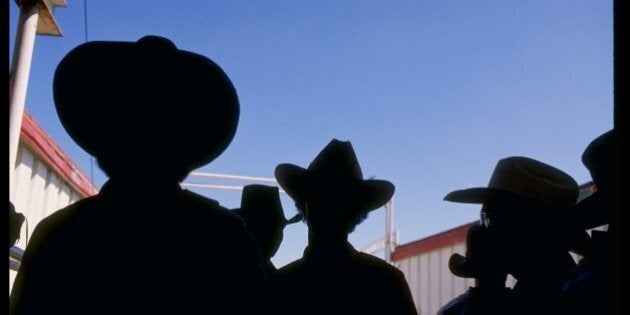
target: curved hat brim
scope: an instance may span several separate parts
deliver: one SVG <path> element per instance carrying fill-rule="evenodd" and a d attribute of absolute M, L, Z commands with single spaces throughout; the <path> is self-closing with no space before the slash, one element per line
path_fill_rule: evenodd
<path fill-rule="evenodd" d="M 571 210 L 571 216 L 574 217 L 578 226 L 583 229 L 591 229 L 609 223 L 610 219 L 610 205 L 607 205 L 604 197 L 599 192 L 595 192 L 575 205 Z"/>
<path fill-rule="evenodd" d="M 459 277 L 466 278 L 474 278 L 476 275 L 472 269 L 468 260 L 465 256 L 456 253 L 451 255 L 449 259 L 448 266 L 452 274 Z"/>
<path fill-rule="evenodd" d="M 176 160 L 192 169 L 199 167 L 213 160 L 225 150 L 235 135 L 240 112 L 238 98 L 230 79 L 218 65 L 205 56 L 178 49 L 169 40 L 146 37 L 136 42 L 121 42 L 99 41 L 89 42 L 76 47 L 63 58 L 55 72 L 53 84 L 53 95 L 57 112 L 64 128 L 76 143 L 87 152 L 99 158 L 115 155 L 126 159 L 130 154 L 153 154 L 152 159 Z"/>
<path fill-rule="evenodd" d="M 496 191 L 496 189 L 485 188 L 482 187 L 472 188 L 452 191 L 445 196 L 442 200 L 461 203 L 477 204 L 481 204 L 485 202 L 490 194 L 494 191 Z"/>
<path fill-rule="evenodd" d="M 475 187 L 477 188 L 472 188 L 452 191 L 445 196 L 442 200 L 453 202 L 472 204 L 483 204 L 488 200 L 490 196 L 502 196 L 521 199 L 526 200 L 533 200 L 526 196 L 506 190 L 502 189 L 482 187 Z"/>
<path fill-rule="evenodd" d="M 288 225 L 293 224 L 299 222 L 303 219 L 303 215 L 300 213 L 298 213 L 291 218 L 287 220 L 285 220 L 285 225 Z"/>
<path fill-rule="evenodd" d="M 299 213 L 298 213 L 289 219 L 283 218 L 282 217 L 280 223 L 286 226 L 287 225 L 293 224 L 301 221 L 303 217 L 303 214 Z M 246 210 L 245 212 L 243 208 L 235 208 L 231 210 L 236 214 L 241 217 L 247 216 Z"/>
<path fill-rule="evenodd" d="M 335 179 L 326 179 L 319 176 L 308 170 L 296 165 L 286 163 L 276 166 L 275 176 L 279 184 L 287 194 L 297 201 L 305 201 L 310 192 L 317 188 L 321 188 L 326 180 L 332 181 Z M 351 182 L 348 187 L 348 194 L 360 202 L 363 211 L 371 211 L 379 208 L 386 204 L 393 196 L 395 188 L 391 182 L 383 180 L 356 180 Z"/>

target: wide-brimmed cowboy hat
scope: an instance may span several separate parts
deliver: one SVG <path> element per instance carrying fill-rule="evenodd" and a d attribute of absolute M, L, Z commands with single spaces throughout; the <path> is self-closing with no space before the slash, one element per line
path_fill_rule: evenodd
<path fill-rule="evenodd" d="M 465 256 L 454 252 L 449 259 L 448 266 L 452 274 L 459 277 L 468 278 L 474 278 L 479 276 L 484 273 L 497 267 L 493 265 L 493 255 L 497 255 L 492 245 L 492 240 L 487 231 L 479 222 L 475 222 L 468 227 L 466 237 L 466 251 Z"/>
<path fill-rule="evenodd" d="M 487 187 L 479 187 L 453 191 L 445 196 L 443 200 L 462 203 L 482 204 L 493 194 L 526 198 L 544 205 L 562 208 L 567 208 L 576 204 L 579 190 L 578 185 L 574 179 L 563 171 L 542 162 L 526 157 L 515 156 L 499 160 L 495 168 Z"/>
<path fill-rule="evenodd" d="M 620 210 L 621 204 L 620 188 L 621 182 L 621 153 L 617 131 L 613 129 L 599 136 L 590 143 L 584 151 L 582 157 L 582 162 L 588 169 L 595 184 L 595 191 L 576 205 L 572 211 L 578 226 L 587 229 L 610 223 L 614 216 L 619 214 L 614 212 Z"/>
<path fill-rule="evenodd" d="M 348 199 L 356 202 L 359 206 L 357 211 L 369 211 L 379 208 L 389 201 L 393 195 L 395 188 L 391 182 L 383 180 L 369 179 L 365 180 L 353 148 L 350 142 L 333 139 L 312 161 L 307 169 L 291 164 L 281 164 L 276 167 L 275 176 L 281 187 L 297 202 L 303 202 L 327 192 L 333 191 L 344 194 Z"/>
<path fill-rule="evenodd" d="M 288 220 L 285 216 L 280 199 L 278 187 L 255 184 L 244 186 L 241 201 L 241 207 L 236 209 L 235 212 L 242 217 L 250 224 L 264 224 L 267 226 L 279 226 L 281 227 L 298 222 L 302 219 L 302 214 L 298 213 Z"/>
<path fill-rule="evenodd" d="M 201 166 L 211 161 L 224 151 L 233 138 L 238 124 L 239 104 L 236 92 L 230 80 L 219 66 L 204 56 L 179 49 L 168 39 L 156 36 L 145 36 L 136 42 L 96 41 L 85 43 L 75 48 L 66 55 L 57 67 L 54 77 L 53 90 L 56 109 L 63 126 L 69 134 L 84 150 L 98 158 L 128 161 L 129 156 L 140 155 L 150 155 L 145 159 L 162 158 L 170 163 L 164 163 L 165 167 L 179 163 L 191 169 Z"/>

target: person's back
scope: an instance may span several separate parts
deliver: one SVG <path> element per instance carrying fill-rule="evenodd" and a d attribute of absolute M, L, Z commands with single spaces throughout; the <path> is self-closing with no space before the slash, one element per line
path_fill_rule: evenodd
<path fill-rule="evenodd" d="M 25 253 L 13 297 L 16 314 L 35 314 L 57 311 L 68 314 L 123 313 L 131 312 L 152 313 L 167 311 L 195 311 L 228 310 L 232 313 L 239 313 L 240 298 L 255 294 L 254 285 L 261 285 L 263 280 L 251 238 L 240 219 L 232 215 L 217 203 L 187 191 L 173 191 L 173 195 L 148 202 L 143 200 L 121 200 L 111 194 L 107 185 L 98 196 L 82 200 L 49 216 L 38 225 Z"/>
<path fill-rule="evenodd" d="M 54 96 L 59 116 L 68 133 L 81 147 L 94 156 L 109 179 L 98 195 L 80 201 L 45 218 L 36 228 L 26 249 L 12 292 L 10 310 L 15 314 L 39 314 L 44 312 L 57 314 L 136 313 L 227 312 L 237 314 L 248 313 L 257 308 L 257 293 L 265 278 L 254 241 L 241 220 L 214 201 L 181 189 L 179 185 L 191 170 L 212 161 L 224 151 L 233 137 L 238 123 L 239 105 L 234 88 L 221 68 L 205 57 L 177 49 L 173 43 L 163 38 L 150 36 L 135 42 L 90 42 L 77 47 L 62 60 L 55 73 Z"/>
<path fill-rule="evenodd" d="M 341 255 L 331 256 L 328 252 L 320 255 L 307 249 L 304 257 L 283 267 L 279 270 L 280 286 L 286 290 L 283 294 L 293 310 L 300 310 L 300 314 L 415 314 L 414 305 L 405 278 L 401 271 L 382 260 L 370 255 L 358 252 L 348 244 Z"/>

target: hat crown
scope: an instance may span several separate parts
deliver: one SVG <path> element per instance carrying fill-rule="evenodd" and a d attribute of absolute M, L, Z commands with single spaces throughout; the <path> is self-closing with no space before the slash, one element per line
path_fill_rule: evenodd
<path fill-rule="evenodd" d="M 308 170 L 321 177 L 340 178 L 354 180 L 362 180 L 363 178 L 362 172 L 357 158 L 351 143 L 348 141 L 341 141 L 337 139 L 333 139 L 315 158 L 309 165 Z"/>
<path fill-rule="evenodd" d="M 494 274 L 501 272 L 501 266 L 497 264 L 500 252 L 496 246 L 495 239 L 484 226 L 478 222 L 474 222 L 468 228 L 466 232 L 466 248 L 465 257 L 455 252 L 450 258 L 448 264 L 451 273 L 459 277 L 468 278 L 478 278 L 485 275 Z"/>
<path fill-rule="evenodd" d="M 281 204 L 278 187 L 254 184 L 245 186 L 243 189 L 241 200 L 241 207 L 238 213 L 242 216 L 262 218 L 278 222 L 282 222 L 286 221 Z"/>
<path fill-rule="evenodd" d="M 75 142 L 86 151 L 97 158 L 102 165 L 119 174 L 127 174 L 132 166 L 127 163 L 129 156 L 151 156 L 147 163 L 151 163 L 162 168 L 162 173 L 177 173 L 181 178 L 192 170 L 213 160 L 225 150 L 234 137 L 238 124 L 240 109 L 236 91 L 229 77 L 215 62 L 200 54 L 180 49 L 169 39 L 157 36 L 145 36 L 134 42 L 120 41 L 94 41 L 81 44 L 70 51 L 60 62 L 56 68 L 53 83 L 53 96 L 57 113 L 64 128 Z"/>
<path fill-rule="evenodd" d="M 487 259 L 488 253 L 488 248 L 489 246 L 487 232 L 484 228 L 479 222 L 475 222 L 468 228 L 466 236 L 466 257 L 469 259 L 484 259 L 484 255 Z"/>
<path fill-rule="evenodd" d="M 152 35 L 148 35 L 139 39 L 137 42 L 140 47 L 145 47 L 150 48 L 154 51 L 160 51 L 158 50 L 169 51 L 177 51 L 176 45 L 170 40 L 166 38 L 158 36 Z"/>
<path fill-rule="evenodd" d="M 589 143 L 582 156 L 582 161 L 591 174 L 591 176 L 598 188 L 615 185 L 617 180 L 620 178 L 621 160 L 620 148 L 618 136 L 616 131 L 613 129 L 599 136 Z"/>
<path fill-rule="evenodd" d="M 502 159 L 497 163 L 487 188 L 503 190 L 532 199 L 543 204 L 556 206 L 569 207 L 575 204 L 577 200 L 579 190 L 578 185 L 574 179 L 564 172 L 554 167 L 539 161 L 530 158 L 516 156 Z"/>

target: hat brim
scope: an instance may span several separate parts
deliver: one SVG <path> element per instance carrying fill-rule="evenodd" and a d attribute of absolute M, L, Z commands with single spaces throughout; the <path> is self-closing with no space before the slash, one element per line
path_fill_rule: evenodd
<path fill-rule="evenodd" d="M 608 224 L 610 219 L 610 205 L 607 205 L 601 193 L 595 191 L 594 193 L 576 204 L 571 210 L 571 216 L 574 217 L 579 228 L 586 229 L 591 229 L 603 225 Z"/>
<path fill-rule="evenodd" d="M 309 193 L 316 189 L 324 188 L 326 180 L 330 183 L 333 179 L 325 179 L 315 174 L 308 170 L 293 164 L 281 164 L 276 167 L 275 175 L 278 182 L 285 192 L 295 200 L 301 202 L 308 200 Z M 358 201 L 363 211 L 371 211 L 379 208 L 386 204 L 393 196 L 395 188 L 391 182 L 383 180 L 370 180 L 361 180 L 349 181 L 346 186 L 349 197 Z"/>
<path fill-rule="evenodd" d="M 303 215 L 302 213 L 298 213 L 291 218 L 287 220 L 285 220 L 285 225 L 288 225 L 293 224 L 299 222 L 303 219 Z"/>
<path fill-rule="evenodd" d="M 64 128 L 75 142 L 88 153 L 102 159 L 112 156 L 122 159 L 134 154 L 151 155 L 152 159 L 163 161 L 168 156 L 178 164 L 185 164 L 190 170 L 204 165 L 218 157 L 228 146 L 236 132 L 240 110 L 236 92 L 229 78 L 217 64 L 203 56 L 174 48 L 154 49 L 138 42 L 89 42 L 79 46 L 66 55 L 56 69 L 53 85 L 53 95 L 57 112 Z M 169 152 L 176 152 L 175 157 Z"/>
<path fill-rule="evenodd" d="M 280 223 L 286 226 L 287 225 L 293 224 L 301 221 L 303 217 L 303 214 L 299 213 L 298 213 L 289 219 L 283 218 L 282 219 L 284 220 Z M 243 208 L 236 208 L 231 210 L 240 217 L 241 217 L 245 216 Z"/>
<path fill-rule="evenodd" d="M 472 278 L 476 277 L 476 274 L 471 266 L 471 265 L 466 257 L 457 253 L 451 255 L 449 259 L 448 266 L 452 274 L 458 277 L 465 278 Z"/>
<path fill-rule="evenodd" d="M 482 187 L 472 188 L 453 191 L 447 194 L 443 199 L 447 201 L 462 203 L 475 204 L 483 204 L 487 200 L 490 195 L 498 193 L 504 193 L 506 192 L 498 189 L 487 188 Z"/>
<path fill-rule="evenodd" d="M 515 193 L 507 190 L 501 189 L 482 187 L 475 187 L 477 188 L 472 188 L 452 191 L 445 196 L 443 200 L 452 202 L 472 204 L 482 204 L 486 202 L 491 196 L 500 196 L 523 199 L 524 200 L 534 200 L 526 196 Z"/>

